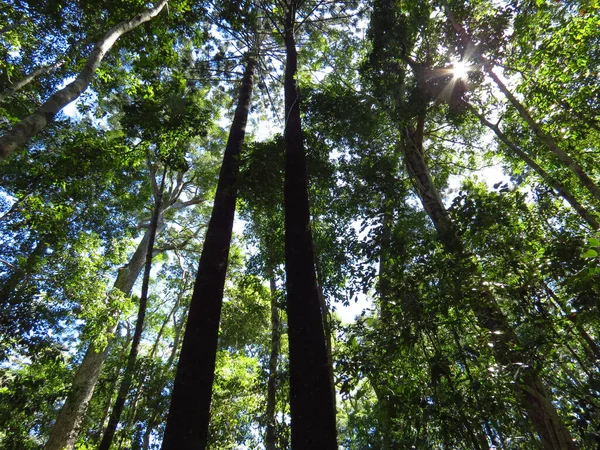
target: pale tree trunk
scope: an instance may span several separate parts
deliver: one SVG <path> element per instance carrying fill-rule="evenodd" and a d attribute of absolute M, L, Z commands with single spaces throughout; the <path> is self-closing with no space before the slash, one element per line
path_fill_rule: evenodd
<path fill-rule="evenodd" d="M 100 444 L 99 450 L 109 450 L 120 419 L 132 383 L 144 325 L 146 313 L 150 275 L 155 240 L 157 232 L 165 181 L 167 170 L 165 166 L 159 190 L 156 199 L 155 207 L 149 231 L 149 236 L 145 258 L 145 265 L 140 299 L 136 324 L 131 347 L 124 373 L 123 379 L 120 385 L 115 403 L 110 416 L 108 424 Z"/>
<path fill-rule="evenodd" d="M 0 102 L 1 102 L 13 96 L 17 92 L 24 87 L 36 79 L 36 78 L 57 68 L 64 64 L 64 61 L 60 61 L 53 64 L 40 67 L 36 69 L 29 74 L 7 87 L 4 91 L 0 92 Z"/>
<path fill-rule="evenodd" d="M 549 393 L 537 372 L 521 352 L 513 348 L 522 348 L 514 331 L 491 293 L 479 285 L 479 298 L 471 302 L 479 326 L 490 331 L 496 361 L 515 374 L 516 388 L 522 404 L 528 415 L 546 450 L 576 450 L 572 437 L 560 418 L 553 404 Z M 478 269 L 462 243 L 434 185 L 426 162 L 423 155 L 423 140 L 424 116 L 419 116 L 416 130 L 406 130 L 404 141 L 402 147 L 408 172 L 425 209 L 437 230 L 441 241 L 448 251 L 456 255 L 460 264 L 464 265 L 463 275 L 464 279 L 477 278 Z"/>
<path fill-rule="evenodd" d="M 270 279 L 271 309 L 271 349 L 268 366 L 269 366 L 268 384 L 267 389 L 266 425 L 265 446 L 266 450 L 277 450 L 276 439 L 276 404 L 277 382 L 277 369 L 280 349 L 281 331 L 280 316 L 277 298 L 277 291 L 274 272 L 271 270 Z"/>
<path fill-rule="evenodd" d="M 70 450 L 74 446 L 83 420 L 85 415 L 103 364 L 107 357 L 109 344 L 99 349 L 93 342 L 89 347 L 75 376 L 71 389 L 54 425 L 48 441 L 45 446 L 45 450 Z M 130 295 L 133 286 L 144 265 L 146 253 L 150 238 L 150 232 L 148 229 L 128 264 L 120 269 L 113 288 L 120 291 L 126 295 Z M 115 323 L 105 331 L 110 342 L 118 326 L 118 320 L 115 319 Z M 164 225 L 160 225 L 163 230 Z"/>
<path fill-rule="evenodd" d="M 479 119 L 482 124 L 494 132 L 500 141 L 531 168 L 559 194 L 564 199 L 565 199 L 580 216 L 594 231 L 600 229 L 600 224 L 592 213 L 585 208 L 570 192 L 562 183 L 552 177 L 517 145 L 511 141 L 500 129 L 497 125 L 492 123 L 471 104 L 465 101 L 461 102 Z"/>
<path fill-rule="evenodd" d="M 552 153 L 570 170 L 575 174 L 585 188 L 598 200 L 600 200 L 600 189 L 577 161 L 560 148 L 554 139 L 548 133 L 544 132 L 539 123 L 535 121 L 527 109 L 516 98 L 493 71 L 491 65 L 484 63 L 484 69 L 518 112 L 520 116 L 524 119 L 541 143 Z"/>
<path fill-rule="evenodd" d="M 101 40 L 96 43 L 95 47 L 78 76 L 70 83 L 52 95 L 32 114 L 17 124 L 10 130 L 0 137 L 0 159 L 6 158 L 13 152 L 25 144 L 36 135 L 49 123 L 60 110 L 80 96 L 92 80 L 98 67 L 106 54 L 121 36 L 158 15 L 165 6 L 168 0 L 162 0 L 152 8 L 140 13 L 130 20 L 120 22 L 109 30 Z"/>

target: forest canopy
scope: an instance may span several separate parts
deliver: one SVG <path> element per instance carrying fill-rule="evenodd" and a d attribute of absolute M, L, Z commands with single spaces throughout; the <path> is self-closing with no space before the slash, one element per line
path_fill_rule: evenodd
<path fill-rule="evenodd" d="M 600 449 L 600 120 L 600 3 L 596 0 L 429 0 L 155 0 L 5 0 L 0 6 L 0 450 L 138 449 L 393 450 L 399 449 L 550 450 Z"/>

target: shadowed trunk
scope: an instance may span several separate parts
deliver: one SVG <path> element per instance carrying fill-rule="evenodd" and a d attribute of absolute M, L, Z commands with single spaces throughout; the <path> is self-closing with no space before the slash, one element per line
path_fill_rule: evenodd
<path fill-rule="evenodd" d="M 319 297 L 319 301 L 321 309 L 323 327 L 324 331 L 327 355 L 328 363 L 330 367 L 330 377 L 331 391 L 334 413 L 336 413 L 336 398 L 335 381 L 333 371 L 333 356 L 331 318 L 328 305 L 327 304 L 323 290 L 324 282 L 319 258 L 315 254 L 315 265 L 317 280 L 317 290 Z"/>
<path fill-rule="evenodd" d="M 281 331 L 280 318 L 277 297 L 277 291 L 274 272 L 271 270 L 270 281 L 271 307 L 271 350 L 269 360 L 269 369 L 267 393 L 266 422 L 265 450 L 276 450 L 276 404 L 277 382 L 277 368 L 280 349 Z"/>
<path fill-rule="evenodd" d="M 98 67 L 106 54 L 121 36 L 158 15 L 165 6 L 168 0 L 162 0 L 152 8 L 140 13 L 130 20 L 120 22 L 109 30 L 101 40 L 96 43 L 95 47 L 75 80 L 53 94 L 34 112 L 0 137 L 0 159 L 4 159 L 17 149 L 24 145 L 50 123 L 58 112 L 81 95 L 91 82 Z"/>
<path fill-rule="evenodd" d="M 205 449 L 207 445 L 211 398 L 217 350 L 219 325 L 237 195 L 236 186 L 239 169 L 239 155 L 244 138 L 253 84 L 254 71 L 256 63 L 255 56 L 251 54 L 248 58 L 239 94 L 239 98 L 225 151 L 213 208 L 200 260 L 180 357 L 175 378 L 168 417 L 162 446 L 162 450 L 196 450 Z"/>
<path fill-rule="evenodd" d="M 72 387 L 54 425 L 48 441 L 45 446 L 44 450 L 68 450 L 72 449 L 76 441 L 82 421 L 85 415 L 103 364 L 107 356 L 109 345 L 99 349 L 92 343 L 89 347 L 74 378 Z M 150 231 L 148 230 L 140 242 L 129 263 L 120 269 L 113 288 L 129 296 L 136 280 L 143 267 L 150 239 Z M 118 319 L 106 331 L 109 343 L 117 328 Z M 164 229 L 164 224 L 160 225 L 158 234 Z"/>
<path fill-rule="evenodd" d="M 284 199 L 285 213 L 285 258 L 288 320 L 290 379 L 290 398 L 292 447 L 296 450 L 328 450 L 337 448 L 335 414 L 332 398 L 331 374 L 328 360 L 315 272 L 308 197 L 308 179 L 299 107 L 299 94 L 296 81 L 297 67 L 297 53 L 294 36 L 296 2 L 292 2 L 287 12 L 285 24 L 286 65 L 285 74 L 285 129 L 284 134 L 286 146 Z"/>
<path fill-rule="evenodd" d="M 109 421 L 101 442 L 99 446 L 99 450 L 109 450 L 120 419 L 133 378 L 140 343 L 143 330 L 146 312 L 150 274 L 152 266 L 152 259 L 161 208 L 162 200 L 167 169 L 165 168 L 157 197 L 149 231 L 149 236 L 146 253 L 143 279 L 135 330 L 122 381 L 120 385 L 115 403 L 110 416 Z"/>
<path fill-rule="evenodd" d="M 515 334 L 491 292 L 476 284 L 475 288 L 479 290 L 477 299 L 470 301 L 479 326 L 490 331 L 490 337 L 496 361 L 514 373 L 516 389 L 524 409 L 547 450 L 575 450 L 575 446 L 568 430 L 560 418 L 545 386 L 537 372 L 517 348 L 522 348 Z M 466 251 L 442 202 L 438 191 L 433 182 L 423 155 L 423 140 L 424 116 L 419 116 L 416 130 L 406 130 L 404 141 L 402 147 L 408 172 L 425 209 L 437 230 L 441 241 L 448 251 L 456 255 L 458 264 L 462 267 L 462 280 L 477 279 L 478 269 L 471 256 Z"/>

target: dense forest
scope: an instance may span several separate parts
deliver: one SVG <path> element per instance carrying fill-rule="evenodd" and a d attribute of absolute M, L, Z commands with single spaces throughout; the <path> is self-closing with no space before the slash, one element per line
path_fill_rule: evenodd
<path fill-rule="evenodd" d="M 443 449 L 567 450 L 600 448 L 600 4 L 598 0 L 210 0 L 4 0 L 0 5 L 0 450 L 166 449 L 363 450 Z"/>

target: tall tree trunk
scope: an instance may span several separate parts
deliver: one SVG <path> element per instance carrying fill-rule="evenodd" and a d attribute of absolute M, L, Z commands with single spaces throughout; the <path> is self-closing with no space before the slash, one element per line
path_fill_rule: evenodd
<path fill-rule="evenodd" d="M 128 21 L 123 21 L 112 27 L 96 45 L 79 74 L 73 81 L 52 95 L 32 114 L 17 124 L 10 130 L 0 137 L 0 159 L 4 159 L 35 136 L 49 123 L 60 110 L 77 98 L 84 92 L 92 80 L 98 67 L 106 54 L 121 36 L 158 15 L 165 6 L 169 0 L 161 0 L 156 6 L 140 13 Z"/>
<path fill-rule="evenodd" d="M 162 447 L 163 450 L 197 450 L 206 448 L 208 436 L 211 398 L 217 350 L 219 325 L 237 195 L 236 186 L 239 169 L 239 156 L 244 137 L 251 97 L 256 59 L 256 55 L 249 55 L 240 90 L 238 102 L 225 151 L 212 213 L 202 251 L 181 352 L 176 374 Z"/>
<path fill-rule="evenodd" d="M 286 146 L 284 200 L 285 214 L 285 254 L 289 347 L 290 381 L 290 398 L 292 447 L 296 450 L 337 449 L 335 414 L 331 393 L 331 379 L 315 273 L 308 196 L 308 179 L 299 106 L 299 93 L 297 87 L 297 54 L 294 35 L 296 2 L 292 1 L 286 16 L 285 29 L 286 62 L 285 77 L 285 128 L 284 135 Z"/>
<path fill-rule="evenodd" d="M 559 194 L 563 199 L 567 201 L 586 223 L 594 230 L 600 229 L 600 224 L 596 219 L 591 212 L 586 209 L 570 192 L 562 183 L 552 177 L 517 145 L 511 141 L 500 129 L 498 126 L 492 123 L 471 104 L 465 101 L 461 102 L 479 119 L 482 124 L 494 132 L 500 141 L 531 168 Z"/>
<path fill-rule="evenodd" d="M 123 379 L 120 385 L 115 403 L 111 413 L 107 427 L 99 446 L 99 450 L 109 450 L 121 416 L 132 382 L 135 370 L 135 366 L 144 325 L 147 306 L 148 292 L 155 238 L 157 232 L 165 181 L 167 170 L 165 166 L 161 183 L 156 200 L 150 227 L 149 232 L 149 238 L 146 251 L 145 264 L 141 293 L 136 324 L 130 351 L 124 373 Z"/>
<path fill-rule="evenodd" d="M 0 102 L 1 102 L 11 97 L 18 91 L 36 79 L 36 78 L 57 68 L 64 64 L 64 61 L 58 61 L 57 63 L 51 64 L 39 67 L 24 77 L 17 81 L 13 83 L 3 91 L 0 94 Z"/>
<path fill-rule="evenodd" d="M 327 355 L 328 362 L 330 369 L 330 377 L 331 391 L 334 413 L 335 415 L 337 401 L 336 397 L 335 382 L 333 371 L 333 341 L 331 322 L 331 317 L 323 289 L 324 283 L 319 257 L 315 254 L 315 265 L 317 280 L 317 289 L 321 310 Z"/>
<path fill-rule="evenodd" d="M 265 446 L 266 450 L 277 450 L 276 439 L 276 404 L 277 382 L 277 369 L 280 349 L 281 331 L 280 318 L 277 295 L 277 291 L 274 272 L 271 269 L 270 280 L 271 308 L 271 350 L 269 360 L 269 370 L 267 390 L 266 424 Z"/>
<path fill-rule="evenodd" d="M 99 349 L 93 342 L 89 347 L 75 376 L 71 389 L 54 425 L 48 441 L 45 446 L 45 450 L 69 450 L 73 448 L 82 422 L 85 415 L 103 364 L 107 356 L 109 345 Z M 113 288 L 119 290 L 126 295 L 130 295 L 133 286 L 144 265 L 145 258 L 150 239 L 150 232 L 148 229 L 128 264 L 120 269 Z M 118 320 L 105 331 L 110 339 L 118 327 Z M 165 226 L 161 225 L 159 234 Z"/>
<path fill-rule="evenodd" d="M 384 196 L 382 203 L 384 207 L 381 234 L 381 240 L 379 256 L 379 278 L 378 282 L 380 305 L 380 313 L 381 323 L 384 328 L 392 326 L 392 319 L 391 314 L 389 276 L 388 270 L 389 264 L 389 250 L 391 242 L 391 225 L 392 219 L 387 208 L 387 200 Z M 393 424 L 397 414 L 394 395 L 388 387 L 384 385 L 379 385 L 375 387 L 373 383 L 380 383 L 376 374 L 369 378 L 376 394 L 379 408 L 379 412 L 378 416 L 381 429 L 382 441 L 382 450 L 395 450 L 398 448 L 394 441 L 393 430 Z M 393 350 L 392 343 L 388 341 L 386 355 L 390 355 Z"/>
<path fill-rule="evenodd" d="M 172 350 L 166 364 L 169 369 L 172 367 L 179 348 L 179 344 L 182 331 L 186 321 L 187 312 L 187 308 L 185 308 L 181 315 L 179 323 L 174 315 L 173 317 L 175 332 L 175 336 L 173 340 L 173 345 Z M 149 419 L 147 419 L 147 425 L 142 438 L 142 450 L 148 450 L 150 443 L 150 439 L 152 432 L 160 423 L 162 415 L 162 411 L 158 408 L 156 408 L 151 414 Z M 163 388 L 162 388 L 156 392 L 160 392 Z"/>
<path fill-rule="evenodd" d="M 530 420 L 542 441 L 544 448 L 548 450 L 575 450 L 575 446 L 568 430 L 561 420 L 546 388 L 538 374 L 520 351 L 513 348 L 520 348 L 518 339 L 492 294 L 481 286 L 477 286 L 480 295 L 471 304 L 479 325 L 490 331 L 495 359 L 509 370 L 514 371 L 517 391 Z M 406 130 L 405 139 L 402 145 L 407 169 L 425 209 L 437 230 L 441 241 L 448 250 L 456 255 L 459 263 L 463 268 L 462 279 L 477 278 L 477 267 L 463 245 L 434 185 L 423 155 L 423 140 L 424 116 L 419 116 L 416 130 Z"/>

